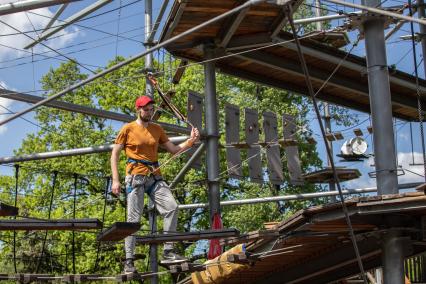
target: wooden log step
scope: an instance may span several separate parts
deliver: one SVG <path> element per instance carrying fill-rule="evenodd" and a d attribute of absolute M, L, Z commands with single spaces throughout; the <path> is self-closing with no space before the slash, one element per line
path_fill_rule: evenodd
<path fill-rule="evenodd" d="M 135 280 L 135 281 L 142 280 L 150 278 L 155 274 L 151 272 L 145 272 L 143 273 L 137 273 L 121 274 L 116 276 L 115 279 L 118 282 L 123 282 Z"/>
<path fill-rule="evenodd" d="M 176 265 L 171 265 L 170 268 L 170 273 L 174 274 L 179 273 L 189 273 L 202 271 L 206 270 L 206 265 L 202 264 L 197 264 L 185 262 L 185 263 L 180 264 Z"/>
<path fill-rule="evenodd" d="M 180 232 L 165 234 L 153 234 L 142 236 L 135 237 L 138 244 L 146 244 L 170 242 L 185 241 L 190 241 L 206 239 L 218 239 L 222 238 L 239 236 L 239 230 L 232 228 L 228 229 L 216 230 L 208 230 L 193 232 Z"/>
<path fill-rule="evenodd" d="M 71 231 L 93 229 L 98 229 L 102 228 L 102 223 L 100 220 L 92 218 L 86 219 L 72 219 L 40 220 L 32 219 L 10 220 L 0 220 L 0 231 L 9 230 L 24 230 L 28 231 L 35 230 L 64 230 Z"/>
<path fill-rule="evenodd" d="M 0 216 L 16 216 L 18 213 L 18 208 L 0 202 Z"/>
<path fill-rule="evenodd" d="M 356 136 L 363 136 L 363 133 L 361 129 L 357 128 L 358 129 L 354 129 L 353 131 Z"/>
<path fill-rule="evenodd" d="M 122 240 L 126 237 L 136 232 L 140 229 L 141 225 L 139 222 L 135 223 L 129 222 L 115 222 L 112 226 L 102 231 L 99 235 L 98 233 L 97 240 L 100 241 L 118 241 Z"/>
<path fill-rule="evenodd" d="M 64 275 L 62 281 L 67 283 L 84 282 L 89 281 L 104 280 L 98 278 L 102 276 L 101 275 L 95 274 L 72 274 L 70 275 Z"/>

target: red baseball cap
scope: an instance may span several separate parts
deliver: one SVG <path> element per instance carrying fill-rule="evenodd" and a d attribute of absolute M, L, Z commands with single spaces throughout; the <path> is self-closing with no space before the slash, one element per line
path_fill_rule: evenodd
<path fill-rule="evenodd" d="M 151 97 L 147 96 L 144 95 L 144 96 L 139 97 L 135 102 L 135 107 L 138 108 L 143 107 L 151 103 L 154 103 L 154 101 Z"/>

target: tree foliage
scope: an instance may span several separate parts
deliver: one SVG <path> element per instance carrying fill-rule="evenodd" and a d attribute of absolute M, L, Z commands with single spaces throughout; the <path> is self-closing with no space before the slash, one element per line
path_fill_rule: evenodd
<path fill-rule="evenodd" d="M 108 195 L 104 199 L 104 193 L 110 173 L 109 154 L 105 153 L 21 163 L 19 170 L 19 188 L 17 204 L 20 210 L 20 215 L 35 218 L 73 218 L 100 218 L 106 226 L 125 219 L 124 200 Z M 321 164 L 314 146 L 302 142 L 310 133 L 307 115 L 310 109 L 310 101 L 295 94 L 263 86 L 217 73 L 217 92 L 219 105 L 220 143 L 224 145 L 224 107 L 227 102 L 243 108 L 249 107 L 259 112 L 270 111 L 277 113 L 278 117 L 285 112 L 297 117 L 299 148 L 303 171 Z M 41 127 L 38 132 L 27 136 L 16 151 L 16 155 L 85 147 L 112 143 L 117 132 L 108 120 L 76 113 L 44 107 L 37 109 L 35 118 Z M 143 60 L 138 60 L 84 87 L 65 95 L 61 100 L 72 103 L 130 114 L 134 112 L 133 102 L 145 89 L 145 77 L 140 73 L 144 65 Z M 35 232 L 25 231 L 16 233 L 17 272 L 71 273 L 73 269 L 72 249 L 73 237 L 72 232 Z M 117 273 L 121 270 L 120 259 L 124 256 L 122 244 L 96 244 L 94 232 L 75 232 L 75 269 L 77 273 Z M 236 206 L 223 208 L 222 216 L 225 227 L 234 227 L 243 232 L 262 228 L 264 222 L 281 220 L 291 213 L 313 203 L 314 201 L 282 203 L 270 203 Z M 314 186 L 296 187 L 286 182 L 278 187 L 268 184 L 255 184 L 246 179 L 241 181 L 228 178 L 226 170 L 225 150 L 220 148 L 220 180 L 222 200 L 241 199 L 302 192 L 310 192 L 322 189 Z M 207 202 L 206 170 L 204 162 L 201 170 L 191 169 L 173 192 L 180 204 Z M 180 110 L 186 110 L 186 95 L 189 90 L 203 94 L 204 82 L 202 66 L 195 65 L 188 68 L 179 84 L 173 87 L 166 76 L 160 79 L 164 89 L 174 88 L 176 92 L 173 102 Z M 52 69 L 40 80 L 47 93 L 52 94 L 88 77 L 73 62 L 66 62 L 56 69 Z M 199 209 L 181 211 L 178 229 L 182 231 L 205 229 L 209 227 L 208 211 Z M 0 266 L 5 274 L 13 272 L 13 232 L 1 233 L 0 252 Z M 0 179 L 0 196 L 2 201 L 13 204 L 14 200 L 15 178 L 6 176 Z M 162 170 L 166 180 L 171 181 L 181 169 L 188 158 L 181 156 L 168 163 Z M 185 248 L 188 255 L 194 252 L 201 253 L 205 247 L 205 243 L 194 244 L 181 244 L 181 249 Z M 166 122 L 183 124 L 165 112 L 160 119 Z M 148 264 L 146 259 L 137 264 L 140 270 L 144 271 Z M 124 174 L 125 160 L 122 154 L 119 171 Z M 149 230 L 147 218 L 143 218 L 142 230 Z M 285 177 L 288 181 L 284 152 L 282 152 Z M 161 154 L 160 160 L 165 161 L 171 157 L 167 154 Z M 138 252 L 147 254 L 147 247 L 140 247 Z M 112 65 L 124 59 L 119 57 L 109 63 Z M 247 164 L 243 164 L 244 175 L 248 176 Z M 174 60 L 170 63 L 175 69 L 178 63 Z M 53 204 L 49 207 L 53 192 Z M 46 241 L 43 251 L 43 241 L 46 236 Z M 281 121 L 278 129 L 282 129 Z M 74 194 L 76 203 L 74 208 Z"/>

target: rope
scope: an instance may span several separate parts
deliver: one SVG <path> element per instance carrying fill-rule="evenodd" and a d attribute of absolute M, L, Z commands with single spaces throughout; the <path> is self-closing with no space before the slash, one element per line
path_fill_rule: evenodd
<path fill-rule="evenodd" d="M 15 208 L 17 206 L 18 190 L 19 169 L 19 164 L 15 164 L 15 197 L 14 204 Z M 14 269 L 15 273 L 17 273 L 16 254 L 16 232 L 14 229 L 13 236 L 13 255 Z M 14 216 L 14 219 L 16 219 L 16 216 Z"/>
<path fill-rule="evenodd" d="M 423 120 L 423 115 L 421 103 L 421 98 L 419 84 L 419 79 L 417 65 L 416 50 L 415 45 L 414 28 L 414 24 L 410 20 L 411 38 L 413 53 L 414 68 L 416 81 L 416 90 L 418 109 L 418 115 L 420 126 L 420 133 L 422 145 L 423 157 L 423 162 L 424 170 L 425 182 L 426 180 L 426 156 L 425 141 L 424 137 Z M 411 0 L 408 0 L 409 10 L 409 14 L 411 18 L 413 15 L 412 7 L 412 3 Z"/>
<path fill-rule="evenodd" d="M 105 217 L 106 213 L 107 199 L 111 177 L 107 177 L 106 180 L 106 184 L 104 192 L 104 200 L 105 198 L 103 209 L 102 221 L 102 225 L 101 232 L 104 227 Z M 98 267 L 99 258 L 100 252 L 100 247 L 101 243 L 99 242 L 98 242 L 97 246 L 96 261 L 95 259 L 94 271 L 96 271 Z"/>
<path fill-rule="evenodd" d="M 51 195 L 48 213 L 48 218 L 49 220 L 51 216 L 51 212 L 53 203 L 54 191 L 57 179 L 58 173 L 59 172 L 54 172 L 53 175 L 52 186 Z M 42 246 L 42 249 L 36 269 L 36 273 L 38 273 L 44 253 L 45 249 L 45 246 L 47 238 L 48 231 L 46 230 Z"/>
<path fill-rule="evenodd" d="M 337 188 L 338 188 L 340 200 L 345 217 L 350 233 L 351 240 L 353 245 L 361 275 L 365 284 L 368 284 L 366 277 L 361 257 L 359 251 L 351 221 L 349 217 L 348 211 L 347 207 L 345 203 L 339 179 L 336 170 L 331 150 L 327 142 L 324 126 L 321 120 L 321 115 L 319 111 L 318 106 L 313 87 L 309 74 L 306 62 L 303 54 L 298 36 L 294 25 L 292 13 L 293 13 L 291 6 L 288 6 L 288 10 L 286 11 L 293 35 L 296 44 L 299 57 L 307 85 L 309 93 L 311 97 L 316 115 L 317 115 L 318 121 L 321 131 L 325 145 L 326 150 L 330 163 L 330 165 L 333 171 L 333 175 Z"/>

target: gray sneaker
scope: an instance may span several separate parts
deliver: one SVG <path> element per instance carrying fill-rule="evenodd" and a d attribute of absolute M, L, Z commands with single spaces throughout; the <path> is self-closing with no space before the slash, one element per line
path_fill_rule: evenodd
<path fill-rule="evenodd" d="M 129 258 L 131 259 L 126 259 L 124 263 L 124 274 L 137 273 L 137 271 L 135 267 L 134 268 L 134 264 L 133 259 Z"/>
<path fill-rule="evenodd" d="M 165 263 L 169 264 L 170 263 L 179 263 L 188 262 L 188 259 L 176 253 L 172 250 L 166 250 L 168 251 L 164 251 L 163 256 L 161 263 Z"/>

